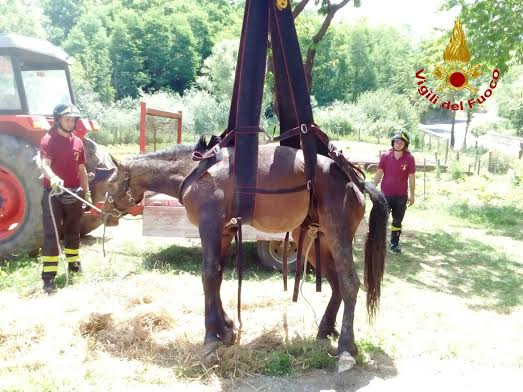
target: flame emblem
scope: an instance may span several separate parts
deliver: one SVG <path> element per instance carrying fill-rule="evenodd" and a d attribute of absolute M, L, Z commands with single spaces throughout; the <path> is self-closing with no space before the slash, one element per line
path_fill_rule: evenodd
<path fill-rule="evenodd" d="M 279 11 L 281 11 L 288 7 L 288 0 L 276 0 L 276 4 Z"/>
<path fill-rule="evenodd" d="M 445 64 L 441 65 L 436 64 L 433 73 L 435 77 L 443 82 L 436 88 L 436 92 L 441 92 L 447 88 L 457 91 L 466 88 L 475 95 L 479 89 L 469 84 L 469 80 L 478 78 L 482 74 L 479 64 L 475 65 L 469 65 L 470 61 L 470 51 L 468 47 L 465 35 L 461 24 L 459 18 L 456 18 L 452 34 L 443 55 Z"/>

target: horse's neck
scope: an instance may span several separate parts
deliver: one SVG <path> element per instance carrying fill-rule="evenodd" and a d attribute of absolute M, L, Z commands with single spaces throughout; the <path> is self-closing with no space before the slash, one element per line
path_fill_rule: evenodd
<path fill-rule="evenodd" d="M 174 161 L 148 159 L 138 160 L 131 165 L 136 175 L 131 177 L 136 178 L 135 184 L 142 189 L 177 197 L 179 189 L 186 175 L 188 175 L 192 167 L 190 158 Z"/>

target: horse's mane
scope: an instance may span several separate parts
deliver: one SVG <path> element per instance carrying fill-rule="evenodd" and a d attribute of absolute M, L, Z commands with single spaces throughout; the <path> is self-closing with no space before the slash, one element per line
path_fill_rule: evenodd
<path fill-rule="evenodd" d="M 196 144 L 177 144 L 166 149 L 160 151 L 148 153 L 136 157 L 136 159 L 166 160 L 173 160 L 177 158 L 181 154 L 191 153 L 195 151 L 204 152 L 210 149 L 215 145 L 219 143 L 221 139 L 215 135 L 211 135 L 208 142 L 206 136 L 202 135 Z"/>

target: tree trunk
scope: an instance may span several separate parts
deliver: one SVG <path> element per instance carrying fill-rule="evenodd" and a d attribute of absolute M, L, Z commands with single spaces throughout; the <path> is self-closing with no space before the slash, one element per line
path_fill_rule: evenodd
<path fill-rule="evenodd" d="M 339 3 L 333 5 L 329 0 L 328 10 L 327 14 L 319 30 L 313 38 L 312 43 L 308 49 L 304 67 L 309 90 L 310 92 L 312 89 L 312 71 L 316 54 L 317 47 L 320 42 L 324 37 L 328 29 L 329 28 L 336 13 L 338 11 L 350 2 L 350 0 L 344 0 Z"/>
<path fill-rule="evenodd" d="M 455 145 L 455 129 L 456 115 L 456 111 L 453 111 L 452 121 L 451 130 L 450 146 L 454 149 Z"/>
<path fill-rule="evenodd" d="M 470 110 L 468 110 L 467 113 L 467 117 L 466 126 L 463 144 L 463 150 L 465 150 L 467 145 L 467 137 L 471 121 L 474 113 Z"/>

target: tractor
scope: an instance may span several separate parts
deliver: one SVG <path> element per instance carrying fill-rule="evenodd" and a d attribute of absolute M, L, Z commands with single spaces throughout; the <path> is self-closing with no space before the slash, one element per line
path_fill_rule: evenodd
<path fill-rule="evenodd" d="M 52 113 L 55 106 L 60 103 L 74 103 L 69 70 L 69 56 L 59 48 L 46 41 L 14 34 L 0 34 L 0 260 L 8 258 L 25 251 L 33 255 L 37 253 L 43 239 L 41 195 L 42 191 L 39 152 L 39 141 L 51 126 L 53 121 Z M 77 121 L 75 134 L 83 139 L 86 153 L 86 166 L 89 176 L 90 186 L 94 203 L 101 202 L 105 194 L 104 175 L 113 165 L 108 154 L 90 139 L 86 137 L 87 132 L 100 130 L 95 120 L 83 118 Z M 102 224 L 102 218 L 93 211 L 85 211 L 82 220 L 82 235 L 86 234 Z"/>

